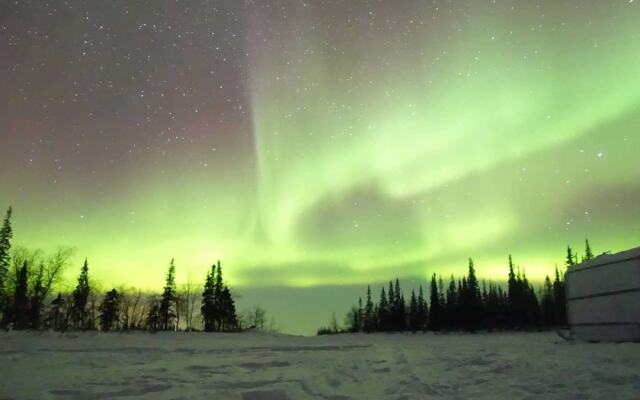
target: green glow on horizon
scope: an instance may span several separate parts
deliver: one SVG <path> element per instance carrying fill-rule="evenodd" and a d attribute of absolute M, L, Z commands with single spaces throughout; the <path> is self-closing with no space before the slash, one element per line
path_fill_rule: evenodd
<path fill-rule="evenodd" d="M 315 28 L 328 25 L 329 17 L 300 9 L 282 25 L 287 33 L 262 43 L 248 34 L 247 47 L 251 68 L 250 87 L 253 148 L 232 154 L 190 146 L 192 157 L 208 159 L 209 168 L 195 170 L 178 156 L 162 161 L 162 173 L 151 156 L 99 196 L 72 184 L 49 194 L 35 176 L 6 175 L 12 188 L 27 188 L 16 195 L 0 194 L 1 202 L 15 202 L 15 244 L 50 250 L 59 244 L 77 247 L 76 267 L 85 256 L 99 280 L 145 287 L 160 287 L 168 261 L 175 256 L 178 280 L 185 280 L 189 270 L 198 281 L 213 262 L 220 259 L 232 286 L 365 284 L 394 277 L 427 277 L 431 272 L 463 274 L 468 256 L 474 258 L 479 276 L 501 280 L 506 274 L 506 257 L 511 252 L 530 277 L 538 280 L 562 262 L 565 245 L 572 244 L 581 252 L 584 238 L 589 237 L 597 251 L 618 250 L 640 245 L 640 133 L 640 53 L 639 8 L 626 2 L 602 15 L 596 3 L 579 12 L 549 2 L 544 19 L 533 5 L 515 11 L 503 5 L 493 10 L 470 1 L 458 15 L 433 18 L 434 9 L 416 5 L 408 37 L 401 28 L 385 32 L 354 23 L 339 33 Z M 49 195 L 62 204 L 58 209 L 43 205 Z M 260 16 L 247 15 L 253 26 L 261 27 Z"/>

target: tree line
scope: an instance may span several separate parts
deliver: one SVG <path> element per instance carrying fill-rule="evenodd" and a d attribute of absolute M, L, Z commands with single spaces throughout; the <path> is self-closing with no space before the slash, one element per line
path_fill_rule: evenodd
<path fill-rule="evenodd" d="M 274 320 L 268 322 L 264 308 L 256 307 L 238 315 L 233 294 L 223 278 L 220 261 L 209 269 L 202 285 L 193 284 L 190 278 L 185 285 L 177 287 L 175 279 L 176 269 L 174 260 L 170 261 L 165 278 L 165 284 L 161 294 L 144 293 L 140 290 L 121 288 L 101 292 L 90 279 L 88 259 L 83 262 L 74 290 L 70 292 L 60 292 L 52 298 L 52 293 L 73 254 L 70 248 L 60 248 L 48 257 L 41 252 L 10 248 L 13 235 L 11 223 L 12 207 L 7 210 L 0 232 L 0 327 L 18 329 L 91 330 L 133 330 L 166 331 L 179 330 L 217 332 L 235 331 L 251 328 L 276 331 Z M 422 285 L 412 291 L 407 302 L 398 278 L 382 287 L 376 302 L 369 285 L 364 300 L 360 298 L 346 316 L 346 329 L 339 328 L 334 316 L 331 326 L 318 329 L 319 334 L 346 332 L 434 331 L 516 329 L 534 329 L 566 325 L 564 275 L 556 268 L 553 282 L 547 275 L 541 288 L 536 290 L 524 271 L 514 265 L 513 258 L 509 255 L 506 285 L 492 282 L 478 282 L 474 262 L 470 258 L 466 276 L 457 278 L 451 275 L 446 286 L 442 276 L 432 275 L 428 290 L 428 299 Z M 582 257 L 568 246 L 565 261 L 566 268 L 594 257 L 588 239 Z"/>
<path fill-rule="evenodd" d="M 73 292 L 60 292 L 52 298 L 51 293 L 71 259 L 73 252 L 70 248 L 60 248 L 48 258 L 40 251 L 31 251 L 21 248 L 11 250 L 12 233 L 12 207 L 7 210 L 0 232 L 0 327 L 7 329 L 51 329 L 60 331 L 73 330 L 99 330 L 104 331 L 129 330 L 168 331 L 178 330 L 216 332 L 238 331 L 248 328 L 263 330 L 276 330 L 275 322 L 267 320 L 266 311 L 258 306 L 238 315 L 233 294 L 224 280 L 220 261 L 213 265 L 207 273 L 203 285 L 194 285 L 190 279 L 179 289 L 175 282 L 176 270 L 175 261 L 171 260 L 165 276 L 165 284 L 161 294 L 144 293 L 140 290 L 113 288 L 102 293 L 90 279 L 88 259 L 83 262 Z"/>
<path fill-rule="evenodd" d="M 479 282 L 473 260 L 469 259 L 466 276 L 456 278 L 452 274 L 446 285 L 442 277 L 432 274 L 429 285 L 429 302 L 425 296 L 423 286 L 419 285 L 417 295 L 415 290 L 411 291 L 410 300 L 406 303 L 399 279 L 389 282 L 388 287 L 382 286 L 377 303 L 373 298 L 371 286 L 368 286 L 364 299 L 359 298 L 356 306 L 352 307 L 345 317 L 345 328 L 339 328 L 334 317 L 330 326 L 322 327 L 316 332 L 320 335 L 349 332 L 438 331 L 460 331 L 475 332 L 481 330 L 529 330 L 565 326 L 567 322 L 564 276 L 556 266 L 553 282 L 547 275 L 542 286 L 537 291 L 527 277 L 525 271 L 515 266 L 512 256 L 508 255 L 508 273 L 505 285 L 485 281 Z M 584 254 L 581 258 L 569 245 L 567 248 L 565 263 L 566 268 L 594 258 L 588 238 Z"/>

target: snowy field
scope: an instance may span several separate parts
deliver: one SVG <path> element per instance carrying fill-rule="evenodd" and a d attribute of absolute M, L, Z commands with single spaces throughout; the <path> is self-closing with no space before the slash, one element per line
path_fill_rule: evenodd
<path fill-rule="evenodd" d="M 553 333 L 470 335 L 399 334 L 395 335 L 342 335 L 326 337 L 305 337 L 251 333 L 237 334 L 172 333 L 96 334 L 17 333 L 0 333 L 0 399 L 233 399 L 256 400 L 295 399 L 634 399 L 640 399 L 640 344 L 596 344 L 564 342 Z"/>

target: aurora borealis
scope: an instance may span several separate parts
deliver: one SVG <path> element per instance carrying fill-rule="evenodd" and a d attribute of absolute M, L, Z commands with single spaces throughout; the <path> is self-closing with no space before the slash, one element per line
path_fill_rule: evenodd
<path fill-rule="evenodd" d="M 159 287 L 168 261 L 175 256 L 179 279 L 201 275 L 217 259 L 223 260 L 231 286 L 309 287 L 364 284 L 393 277 L 425 279 L 431 273 L 463 272 L 468 257 L 474 257 L 481 278 L 502 277 L 509 252 L 534 280 L 550 273 L 568 243 L 581 249 L 585 236 L 590 238 L 596 251 L 619 250 L 640 245 L 640 4 L 634 1 L 282 1 L 73 1 L 63 2 L 4 2 L 0 9 L 0 207 L 15 206 L 15 244 L 48 250 L 60 245 L 75 246 L 78 260 L 88 256 L 96 278 L 106 283 Z"/>

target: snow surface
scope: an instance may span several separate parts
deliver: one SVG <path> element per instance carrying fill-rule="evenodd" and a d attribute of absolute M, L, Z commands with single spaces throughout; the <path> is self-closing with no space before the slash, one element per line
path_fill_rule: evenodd
<path fill-rule="evenodd" d="M 254 400 L 310 399 L 640 399 L 640 343 L 598 344 L 566 342 L 551 333 L 442 334 L 366 334 L 307 337 L 256 333 L 226 334 L 184 333 L 132 334 L 0 332 L 0 399 L 231 399 Z"/>

